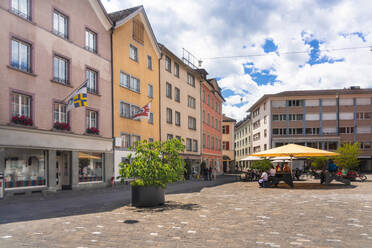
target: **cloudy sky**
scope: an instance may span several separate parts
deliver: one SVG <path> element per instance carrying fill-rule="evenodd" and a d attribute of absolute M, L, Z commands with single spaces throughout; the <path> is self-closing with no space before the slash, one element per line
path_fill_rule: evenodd
<path fill-rule="evenodd" d="M 164 44 L 176 54 L 182 57 L 182 48 L 185 48 L 203 61 L 202 66 L 209 72 L 209 76 L 218 78 L 223 95 L 226 100 L 223 110 L 225 114 L 238 120 L 244 118 L 247 109 L 262 95 L 288 90 L 342 88 L 356 85 L 366 88 L 372 88 L 372 50 L 368 47 L 372 45 L 372 4 L 370 0 L 250 0 L 243 1 L 229 0 L 101 0 L 109 12 L 140 5 L 144 6 L 158 41 Z"/>

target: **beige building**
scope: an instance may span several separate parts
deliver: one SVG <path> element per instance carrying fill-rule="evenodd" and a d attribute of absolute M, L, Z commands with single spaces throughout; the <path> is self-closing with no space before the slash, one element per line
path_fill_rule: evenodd
<path fill-rule="evenodd" d="M 185 153 L 181 155 L 184 158 L 187 165 L 198 170 L 201 160 L 201 104 L 200 97 L 201 77 L 199 72 L 190 67 L 163 45 L 160 44 L 162 55 L 160 62 L 160 134 L 161 140 L 165 140 L 173 138 L 184 139 L 186 147 Z"/>
<path fill-rule="evenodd" d="M 113 174 L 112 161 L 112 121 L 110 29 L 112 25 L 100 1 L 96 0 L 75 1 L 71 0 L 59 1 L 55 0 L 47 1 L 25 0 L 23 1 L 0 1 L 0 21 L 2 25 L 0 36 L 1 52 L 0 57 L 0 172 L 4 173 L 6 193 L 27 192 L 93 187 L 108 185 Z M 87 107 L 82 107 L 67 111 L 65 98 L 86 80 L 88 81 Z"/>
<path fill-rule="evenodd" d="M 223 159 L 223 172 L 232 171 L 234 167 L 235 163 L 234 142 L 234 136 L 236 120 L 231 118 L 224 115 L 223 114 L 222 121 L 222 151 Z"/>
<path fill-rule="evenodd" d="M 250 115 L 247 115 L 244 119 L 236 124 L 235 127 L 234 137 L 235 141 L 235 157 L 236 165 L 240 168 L 247 168 L 249 164 L 249 161 L 247 161 L 241 160 L 249 156 L 252 152 L 253 154 L 252 141 L 252 131 L 251 120 Z"/>

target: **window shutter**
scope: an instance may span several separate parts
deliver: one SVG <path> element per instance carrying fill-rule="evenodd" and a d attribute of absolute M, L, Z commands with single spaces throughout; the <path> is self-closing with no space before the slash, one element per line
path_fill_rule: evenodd
<path fill-rule="evenodd" d="M 133 39 L 143 44 L 144 42 L 144 27 L 143 23 L 137 20 L 133 20 Z"/>
<path fill-rule="evenodd" d="M 227 124 L 226 129 L 226 134 L 229 134 L 229 126 Z"/>
<path fill-rule="evenodd" d="M 225 149 L 228 150 L 229 150 L 229 142 L 227 140 Z"/>

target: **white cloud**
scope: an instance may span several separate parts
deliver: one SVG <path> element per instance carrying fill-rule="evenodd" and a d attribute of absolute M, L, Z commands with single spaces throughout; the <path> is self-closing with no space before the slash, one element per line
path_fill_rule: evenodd
<path fill-rule="evenodd" d="M 322 51 L 319 57 L 326 56 L 333 59 L 344 59 L 344 61 L 331 64 L 327 63 L 310 66 L 306 63 L 309 59 L 310 46 L 303 41 L 314 39 L 321 40 L 320 49 L 328 49 L 372 45 L 372 18 L 370 14 L 370 0 L 331 0 L 327 1 L 319 0 L 283 0 L 277 1 L 263 0 L 241 1 L 219 0 L 188 0 L 181 1 L 143 0 L 102 0 L 109 12 L 138 5 L 144 5 L 158 41 L 166 45 L 175 53 L 181 56 L 183 46 L 199 58 L 203 58 L 203 66 L 209 73 L 210 77 L 221 77 L 219 84 L 224 89 L 230 89 L 236 94 L 227 98 L 222 112 L 239 120 L 244 118 L 247 109 L 264 94 L 274 93 L 282 91 L 299 89 L 342 88 L 357 85 L 364 87 L 372 87 L 372 52 L 368 49 L 345 50 L 339 51 Z M 243 64 L 253 61 L 255 68 L 262 70 L 267 69 L 277 76 L 275 85 L 258 85 L 250 76 L 245 74 Z M 272 39 L 281 53 L 272 53 L 267 56 L 256 56 L 228 59 L 205 59 L 212 57 L 253 54 L 263 54 L 262 46 L 267 38 Z M 287 55 L 282 53 L 289 51 L 305 51 L 309 52 Z M 341 35 L 362 32 L 366 42 L 356 35 Z"/>

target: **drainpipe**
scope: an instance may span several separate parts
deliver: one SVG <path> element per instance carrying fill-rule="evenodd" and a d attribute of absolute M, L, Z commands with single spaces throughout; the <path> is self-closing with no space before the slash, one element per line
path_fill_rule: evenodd
<path fill-rule="evenodd" d="M 160 58 L 158 60 L 159 78 L 159 89 L 158 87 L 159 95 L 159 138 L 160 142 L 162 140 L 161 137 L 161 68 L 160 70 L 161 66 L 160 65 L 162 57 L 163 57 L 163 53 L 161 51 L 160 56 Z"/>
<path fill-rule="evenodd" d="M 113 25 L 110 30 L 110 39 L 111 57 L 111 99 L 112 97 L 111 102 L 112 125 L 112 133 L 113 151 L 113 174 L 115 177 L 115 157 L 114 150 L 115 146 L 114 127 L 114 79 L 113 74 L 114 76 L 113 69 L 113 34 L 115 23 L 113 23 Z"/>

